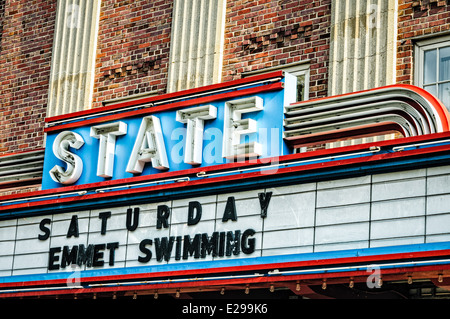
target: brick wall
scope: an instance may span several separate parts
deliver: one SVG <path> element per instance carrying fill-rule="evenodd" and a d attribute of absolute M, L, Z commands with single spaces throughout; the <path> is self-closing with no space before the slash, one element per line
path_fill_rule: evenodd
<path fill-rule="evenodd" d="M 262 0 L 256 1 L 238 0 L 229 2 L 227 8 L 224 55 L 223 80 L 227 81 L 240 78 L 242 73 L 310 59 L 311 63 L 310 99 L 325 96 L 327 91 L 330 29 L 331 7 L 331 0 L 310 0 L 306 1 L 280 0 Z"/>
<path fill-rule="evenodd" d="M 404 84 L 414 84 L 414 80 L 413 76 L 414 72 L 413 64 L 414 46 L 413 37 L 430 36 L 450 31 L 450 0 L 399 0 L 398 44 L 397 59 L 397 82 Z"/>
<path fill-rule="evenodd" d="M 103 0 L 101 8 L 96 66 L 96 76 L 94 88 L 93 107 L 100 107 L 104 101 L 147 92 L 154 92 L 165 93 L 167 78 L 170 48 L 170 43 L 173 3 L 169 0 L 156 1 L 138 0 Z"/>
<path fill-rule="evenodd" d="M 1 0 L 0 5 L 1 32 L 0 59 L 0 103 L 1 107 L 0 118 L 1 131 L 0 138 L 0 154 L 34 150 L 43 146 L 43 130 L 46 108 L 50 67 L 56 4 L 55 0 L 25 0 L 7 1 Z"/>
<path fill-rule="evenodd" d="M 325 96 L 327 89 L 327 68 L 329 44 L 329 24 L 331 0 L 318 0 L 314 1 L 266 0 L 254 1 L 239 0 L 228 1 L 227 8 L 223 75 L 222 80 L 226 81 L 241 78 L 241 72 L 250 71 L 310 59 L 311 63 L 311 79 L 310 98 Z M 146 1 L 102 1 L 102 6 L 97 57 L 97 65 L 94 95 L 94 107 L 99 107 L 103 101 L 146 92 L 155 92 L 164 93 L 166 89 L 170 44 L 172 1 L 160 1 L 150 4 Z"/>

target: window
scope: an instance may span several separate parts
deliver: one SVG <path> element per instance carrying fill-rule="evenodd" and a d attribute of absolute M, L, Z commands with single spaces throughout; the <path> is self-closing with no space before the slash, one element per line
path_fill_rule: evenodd
<path fill-rule="evenodd" d="M 254 75 L 266 73 L 278 70 L 282 70 L 287 72 L 297 77 L 297 94 L 296 101 L 304 101 L 309 99 L 309 88 L 310 66 L 309 61 L 303 61 L 299 63 L 294 63 L 276 67 L 255 71 L 247 72 L 243 73 L 243 77 L 253 76 Z"/>
<path fill-rule="evenodd" d="M 309 63 L 306 67 L 300 68 L 289 70 L 284 70 L 286 71 L 297 77 L 297 101 L 304 101 L 309 99 Z"/>
<path fill-rule="evenodd" d="M 450 36 L 449 36 L 438 39 L 440 40 L 432 39 L 417 43 L 416 52 L 416 65 L 415 84 L 420 87 L 431 93 L 446 105 L 447 108 L 450 109 Z"/>

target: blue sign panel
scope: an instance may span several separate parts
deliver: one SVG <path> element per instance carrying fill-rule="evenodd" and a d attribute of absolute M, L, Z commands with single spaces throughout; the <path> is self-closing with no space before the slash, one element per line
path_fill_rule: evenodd
<path fill-rule="evenodd" d="M 197 167 L 205 167 L 252 159 L 267 160 L 289 154 L 290 150 L 283 141 L 284 106 L 295 101 L 296 95 L 296 77 L 283 72 L 283 76 L 276 80 L 280 85 L 278 89 L 265 89 L 269 86 L 267 82 L 252 83 L 244 88 L 233 88 L 217 93 L 219 98 L 210 93 L 206 99 L 200 99 L 196 96 L 187 96 L 173 107 L 167 101 L 167 107 L 135 107 L 140 112 L 118 111 L 113 114 L 94 113 L 81 119 L 70 117 L 51 126 L 46 131 L 46 148 L 42 189 L 51 189 L 69 185 L 74 186 L 131 178 L 137 176 L 150 175 L 187 170 Z M 187 106 L 183 108 L 183 100 Z"/>

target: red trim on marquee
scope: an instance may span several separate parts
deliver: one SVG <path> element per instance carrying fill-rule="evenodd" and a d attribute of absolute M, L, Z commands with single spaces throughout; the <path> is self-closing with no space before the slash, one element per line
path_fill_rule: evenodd
<path fill-rule="evenodd" d="M 422 115 L 425 121 L 424 125 L 429 126 L 432 132 L 444 132 L 449 131 L 449 124 L 450 114 L 444 105 L 432 95 L 423 89 L 410 85 L 395 84 L 363 91 L 355 92 L 334 96 L 325 97 L 309 101 L 304 101 L 293 103 L 289 106 L 286 115 L 285 133 L 288 137 L 284 139 L 292 147 L 299 147 L 321 143 L 321 144 L 365 136 L 369 134 L 376 135 L 386 134 L 393 130 L 402 133 L 404 137 L 410 135 L 405 133 L 401 125 L 394 120 L 384 119 L 380 115 L 397 115 L 406 121 L 411 128 L 411 135 L 422 135 L 429 134 L 428 130 L 422 132 L 420 123 L 415 121 L 409 113 L 401 110 L 384 109 L 380 107 L 376 114 L 370 116 L 366 123 L 353 123 L 354 127 L 349 125 L 352 121 L 365 120 L 366 114 L 355 112 L 349 123 L 341 119 L 340 112 L 348 112 L 352 107 L 364 105 L 360 99 L 372 98 L 374 103 L 378 103 L 401 102 L 406 103 Z M 329 126 L 329 130 L 319 129 L 323 123 L 318 124 L 308 123 L 307 118 L 315 114 L 321 116 L 324 107 L 329 112 L 335 112 L 335 116 L 328 118 L 325 124 Z M 294 124 L 303 117 L 307 117 L 300 121 L 300 127 Z"/>
<path fill-rule="evenodd" d="M 24 297 L 31 296 L 44 296 L 69 294 L 73 295 L 106 292 L 110 292 L 131 291 L 135 292 L 144 291 L 158 291 L 163 294 L 165 293 L 160 290 L 167 289 L 172 289 L 203 288 L 205 292 L 207 287 L 213 287 L 219 289 L 222 287 L 233 287 L 233 285 L 262 284 L 276 283 L 281 286 L 280 282 L 290 282 L 301 281 L 301 285 L 309 285 L 303 281 L 321 280 L 325 279 L 344 280 L 348 283 L 348 278 L 354 278 L 356 280 L 360 277 L 366 278 L 371 274 L 365 271 L 355 271 L 353 272 L 327 273 L 323 274 L 313 274 L 286 276 L 274 276 L 250 278 L 243 278 L 220 280 L 196 281 L 183 282 L 146 285 L 146 284 L 131 286 L 99 287 L 91 288 L 71 289 L 49 290 L 27 292 L 7 293 L 0 294 L 0 298 Z M 388 276 L 395 276 L 396 280 L 407 279 L 402 276 L 406 273 L 422 272 L 426 273 L 450 269 L 450 265 L 441 266 L 427 266 L 398 268 L 394 268 L 383 270 L 381 274 L 384 279 Z M 246 286 L 244 286 L 234 289 L 242 289 Z"/>
<path fill-rule="evenodd" d="M 210 85 L 198 88 L 191 89 L 144 98 L 119 103 L 99 108 L 85 110 L 67 114 L 50 117 L 45 119 L 45 123 L 50 123 L 55 121 L 70 120 L 71 118 L 82 117 L 90 115 L 95 115 L 98 113 L 107 112 L 116 110 L 119 111 L 124 108 L 141 105 L 149 103 L 162 102 L 173 99 L 180 98 L 189 98 L 190 95 L 202 94 L 206 94 L 209 92 L 217 90 L 222 90 L 228 88 L 232 89 L 235 86 L 239 86 L 249 84 L 260 81 L 268 80 L 279 77 L 284 77 L 284 71 L 276 71 L 270 73 L 258 75 L 241 79 Z M 205 102 L 195 102 L 198 103 L 207 103 Z M 184 106 L 189 104 L 183 104 Z M 190 101 L 185 101 L 186 103 Z"/>
<path fill-rule="evenodd" d="M 110 115 L 106 115 L 101 117 L 95 118 L 59 125 L 51 126 L 44 129 L 45 133 L 84 126 L 101 123 L 139 115 L 144 115 L 171 110 L 176 110 L 180 108 L 201 104 L 208 103 L 224 99 L 229 99 L 245 95 L 257 94 L 258 93 L 279 90 L 283 89 L 284 83 L 279 82 L 277 83 L 269 84 L 252 88 L 220 94 L 184 101 L 147 108 Z"/>
<path fill-rule="evenodd" d="M 429 101 L 433 106 L 438 113 L 444 131 L 449 131 L 450 127 L 450 114 L 445 105 L 433 95 L 425 90 L 416 86 L 404 84 L 398 84 L 394 85 L 391 86 L 393 86 L 402 87 L 410 90 L 420 95 Z"/>
<path fill-rule="evenodd" d="M 296 268 L 316 266 L 321 267 L 332 265 L 341 266 L 347 264 L 351 267 L 357 268 L 354 263 L 375 263 L 379 261 L 405 260 L 416 258 L 442 257 L 450 255 L 450 250 L 440 250 L 436 251 L 430 251 L 353 257 L 280 263 L 214 268 L 185 270 L 165 272 L 147 273 L 125 275 L 105 276 L 101 276 L 86 278 L 80 278 L 80 284 L 96 282 L 100 282 L 104 283 L 128 280 L 141 280 L 162 277 L 174 280 L 180 276 L 233 273 L 244 271 L 271 270 L 278 269 L 280 272 L 287 268 Z M 275 275 L 253 278 L 226 279 L 220 280 L 206 280 L 183 282 L 179 282 L 159 284 L 129 286 L 82 289 L 67 289 L 44 291 L 40 291 L 13 293 L 0 293 L 0 297 L 11 297 L 29 294 L 33 295 L 40 294 L 51 294 L 76 293 L 82 293 L 106 290 L 107 291 L 150 289 L 156 289 L 164 287 L 192 287 L 209 286 L 213 286 L 221 284 L 231 285 L 244 282 L 246 283 L 284 281 L 312 279 L 334 278 L 354 276 L 368 276 L 369 274 L 365 271 L 344 271 L 342 272 L 336 272 L 311 274 Z M 59 279 L 57 280 L 51 280 L 9 283 L 1 283 L 0 288 L 25 288 L 63 284 L 67 284 L 67 279 Z M 417 271 L 425 271 L 450 269 L 450 265 L 432 265 L 430 266 L 419 266 L 392 268 L 383 268 L 381 275 Z"/>

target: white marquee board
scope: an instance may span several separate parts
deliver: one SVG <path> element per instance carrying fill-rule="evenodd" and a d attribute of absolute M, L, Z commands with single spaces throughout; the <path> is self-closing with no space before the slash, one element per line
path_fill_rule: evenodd
<path fill-rule="evenodd" d="M 437 167 L 335 180 L 213 195 L 155 203 L 62 213 L 0 221 L 0 276 L 54 273 L 60 271 L 74 271 L 74 265 L 61 266 L 62 251 L 64 246 L 99 245 L 97 259 L 102 265 L 90 268 L 83 264 L 79 270 L 89 269 L 122 268 L 204 261 L 272 256 L 416 244 L 450 241 L 450 166 Z M 225 253 L 214 257 L 209 253 L 198 258 L 190 255 L 186 258 L 176 258 L 176 237 L 189 235 L 192 240 L 196 234 L 218 235 L 232 231 L 233 236 L 238 229 L 244 246 L 255 245 L 244 252 L 241 246 L 228 257 Z M 174 237 L 170 260 L 156 260 L 156 239 Z M 202 210 L 201 219 L 191 226 L 187 222 L 190 202 L 200 202 Z M 164 205 L 171 209 L 166 227 L 157 228 L 157 207 Z M 136 230 L 127 230 L 127 210 L 139 208 L 139 221 Z M 237 221 L 228 214 L 228 221 L 222 221 L 230 197 L 234 198 Z M 258 193 L 273 194 L 268 202 L 266 218 L 261 215 L 262 206 Z M 152 240 L 152 244 L 146 246 L 152 255 L 149 261 L 140 262 L 138 257 L 145 258 L 145 252 L 139 245 L 146 239 Z M 78 236 L 67 237 L 73 216 L 77 216 Z M 106 233 L 101 235 L 102 221 L 99 215 L 106 212 L 112 213 L 105 221 Z M 55 269 L 49 269 L 49 257 L 51 249 L 55 249 L 52 264 Z M 46 228 L 49 232 L 49 237 L 41 240 L 37 237 L 45 235 Z M 107 243 L 117 243 L 117 247 L 107 248 Z M 245 240 L 243 234 L 247 229 L 255 232 L 247 232 Z M 111 266 L 111 250 L 115 254 Z M 183 247 L 181 241 L 178 248 L 182 253 Z M 41 224 L 44 219 L 49 219 L 48 223 Z"/>

